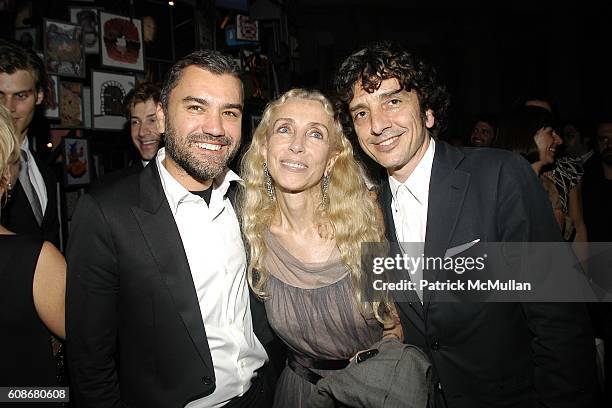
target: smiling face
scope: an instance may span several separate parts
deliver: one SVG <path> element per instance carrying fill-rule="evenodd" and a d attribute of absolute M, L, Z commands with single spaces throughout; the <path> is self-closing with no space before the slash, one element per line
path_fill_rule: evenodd
<path fill-rule="evenodd" d="M 534 137 L 534 140 L 537 147 L 539 157 L 539 161 L 546 165 L 551 164 L 555 161 L 555 157 L 556 147 L 562 144 L 562 140 L 552 127 L 548 126 L 539 130 Z"/>
<path fill-rule="evenodd" d="M 10 112 L 15 122 L 16 131 L 21 143 L 26 136 L 28 127 L 34 115 L 36 105 L 38 105 L 42 102 L 44 95 L 42 90 L 36 91 L 35 79 L 32 73 L 26 70 L 18 70 L 12 74 L 4 73 L 0 73 L 0 103 L 6 107 Z"/>
<path fill-rule="evenodd" d="M 177 85 L 172 90 L 168 98 L 167 116 L 159 106 L 157 110 L 158 122 L 164 126 L 159 130 L 166 132 L 166 168 L 184 187 L 191 191 L 195 191 L 208 188 L 212 180 L 223 171 L 238 149 L 241 137 L 242 101 L 242 89 L 239 79 L 229 74 L 217 75 L 193 65 L 185 68 Z"/>
<path fill-rule="evenodd" d="M 472 146 L 479 147 L 487 147 L 491 146 L 495 137 L 495 128 L 488 123 L 483 121 L 478 121 L 474 126 L 471 134 L 470 139 Z"/>
<path fill-rule="evenodd" d="M 320 102 L 306 99 L 289 99 L 273 111 L 270 120 L 269 134 L 265 147 L 265 153 L 270 176 L 274 181 L 277 191 L 292 193 L 297 193 L 306 191 L 313 192 L 319 185 L 324 174 L 330 171 L 335 159 L 330 147 L 334 126 L 333 121 Z"/>
<path fill-rule="evenodd" d="M 429 136 L 427 129 L 432 127 L 435 122 L 432 110 L 427 110 L 425 118 L 423 116 L 417 94 L 413 91 L 402 90 L 397 79 L 391 78 L 382 81 L 379 88 L 370 94 L 363 89 L 358 81 L 354 91 L 354 96 L 349 105 L 354 127 L 361 147 L 370 157 L 387 169 L 388 173 L 401 182 L 405 181 L 410 175 L 425 153 L 429 144 Z"/>
<path fill-rule="evenodd" d="M 135 103 L 130 109 L 130 127 L 132 143 L 139 153 L 142 159 L 149 161 L 155 156 L 159 147 L 161 140 L 161 135 L 158 129 L 156 112 L 157 106 L 153 99 L 148 99 L 147 101 Z"/>

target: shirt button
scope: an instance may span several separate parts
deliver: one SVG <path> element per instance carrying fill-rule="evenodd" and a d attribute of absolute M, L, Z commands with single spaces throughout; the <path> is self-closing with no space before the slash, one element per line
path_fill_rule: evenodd
<path fill-rule="evenodd" d="M 431 344 L 431 349 L 434 351 L 438 351 L 440 347 L 439 342 L 438 340 L 433 340 Z"/>
<path fill-rule="evenodd" d="M 211 385 L 213 382 L 212 378 L 209 376 L 206 376 L 202 377 L 202 383 L 205 385 Z"/>

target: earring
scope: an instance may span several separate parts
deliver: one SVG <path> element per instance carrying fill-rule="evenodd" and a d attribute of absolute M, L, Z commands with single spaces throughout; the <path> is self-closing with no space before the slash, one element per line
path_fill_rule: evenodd
<path fill-rule="evenodd" d="M 13 187 L 11 183 L 9 183 L 11 182 L 7 183 L 7 188 L 3 198 L 3 202 L 1 204 L 2 207 L 6 205 L 8 203 L 12 196 L 12 191 Z"/>
<path fill-rule="evenodd" d="M 274 188 L 271 177 L 268 170 L 267 164 L 268 163 L 264 162 L 263 167 L 264 171 L 265 185 L 266 191 L 268 196 L 271 201 L 274 201 L 275 197 L 275 193 Z"/>
<path fill-rule="evenodd" d="M 322 203 L 324 208 L 327 208 L 328 204 L 328 199 L 329 199 L 328 195 L 329 183 L 330 178 L 328 174 L 325 174 L 323 177 L 321 186 L 322 192 Z"/>

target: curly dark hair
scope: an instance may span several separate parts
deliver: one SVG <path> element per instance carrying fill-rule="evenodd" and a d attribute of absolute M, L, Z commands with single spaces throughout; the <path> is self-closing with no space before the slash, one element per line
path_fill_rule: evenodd
<path fill-rule="evenodd" d="M 348 106 L 353 97 L 354 85 L 358 82 L 367 92 L 372 93 L 378 89 L 382 81 L 395 77 L 404 91 L 416 91 L 420 105 L 422 117 L 425 118 L 425 113 L 429 108 L 433 111 L 436 119 L 434 127 L 444 130 L 450 98 L 445 86 L 438 82 L 436 69 L 426 62 L 408 51 L 404 47 L 397 43 L 385 41 L 386 42 L 376 42 L 346 58 L 340 66 L 335 76 L 334 85 L 336 96 L 336 107 L 342 123 L 346 130 L 353 130 L 351 117 L 348 111 Z"/>

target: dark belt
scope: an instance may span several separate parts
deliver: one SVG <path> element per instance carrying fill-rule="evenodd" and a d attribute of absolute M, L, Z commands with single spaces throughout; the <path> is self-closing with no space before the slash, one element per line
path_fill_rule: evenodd
<path fill-rule="evenodd" d="M 289 350 L 288 355 L 288 365 L 295 373 L 310 383 L 315 384 L 324 377 L 312 371 L 312 369 L 331 370 L 339 370 L 345 368 L 349 363 L 349 359 L 333 360 L 328 360 L 316 359 L 301 355 L 299 355 Z"/>

